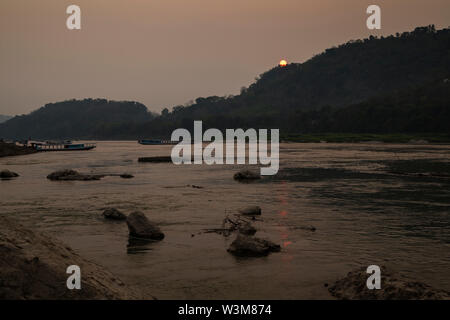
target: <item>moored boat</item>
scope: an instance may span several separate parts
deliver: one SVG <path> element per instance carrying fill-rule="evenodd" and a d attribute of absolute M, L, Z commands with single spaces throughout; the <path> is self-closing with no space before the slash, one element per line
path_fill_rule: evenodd
<path fill-rule="evenodd" d="M 138 141 L 138 143 L 142 145 L 168 145 L 175 144 L 177 143 L 169 140 L 151 139 L 143 139 Z"/>
<path fill-rule="evenodd" d="M 37 150 L 38 151 L 74 151 L 91 150 L 97 147 L 95 143 L 80 143 L 76 144 L 70 143 L 59 144 L 51 143 L 52 144 L 46 143 L 31 143 L 31 146 Z"/>

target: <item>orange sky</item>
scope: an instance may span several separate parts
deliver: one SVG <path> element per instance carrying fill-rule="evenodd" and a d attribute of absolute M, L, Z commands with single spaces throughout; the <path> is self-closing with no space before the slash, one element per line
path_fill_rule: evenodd
<path fill-rule="evenodd" d="M 410 30 L 417 26 L 435 24 L 437 28 L 449 27 L 450 21 L 450 0 L 370 0 L 117 0 L 0 0 L 1 57 L 0 62 L 0 114 L 18 114 L 27 113 L 47 103 L 73 98 L 98 97 L 121 100 L 136 100 L 145 104 L 150 110 L 159 111 L 163 108 L 185 103 L 200 96 L 237 94 L 242 86 L 247 86 L 261 73 L 273 67 L 283 58 L 291 62 L 302 62 L 325 49 L 352 39 L 363 38 L 371 34 L 385 35 Z M 382 9 L 382 29 L 379 33 L 367 30 L 365 10 L 369 4 L 378 4 Z M 70 31 L 66 29 L 66 7 L 71 4 L 80 5 L 82 12 L 82 31 Z"/>

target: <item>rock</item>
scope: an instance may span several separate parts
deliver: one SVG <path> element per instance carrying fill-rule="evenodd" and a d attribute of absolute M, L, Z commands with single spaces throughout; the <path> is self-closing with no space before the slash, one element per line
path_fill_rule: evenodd
<path fill-rule="evenodd" d="M 48 300 L 76 300 L 81 299 L 85 300 L 110 299 L 115 300 L 152 298 L 151 294 L 144 294 L 127 287 L 121 280 L 101 266 L 82 258 L 69 247 L 48 236 L 26 228 L 9 218 L 2 216 L 0 226 L 0 300 L 27 300 L 31 299 Z M 69 275 L 66 273 L 67 267 L 73 265 L 80 266 L 82 278 L 82 290 L 68 290 L 66 284 Z"/>
<path fill-rule="evenodd" d="M 56 181 L 84 181 L 99 180 L 105 176 L 103 175 L 91 175 L 81 174 L 74 170 L 70 170 L 66 169 L 64 170 L 60 170 L 52 173 L 47 176 L 47 180 L 48 179 Z"/>
<path fill-rule="evenodd" d="M 105 210 L 104 210 L 103 214 L 104 218 L 114 220 L 126 220 L 127 218 L 127 216 L 118 210 L 114 208 L 109 208 Z"/>
<path fill-rule="evenodd" d="M 258 230 L 249 223 L 244 223 L 238 227 L 238 231 L 242 234 L 247 235 L 254 235 L 257 231 Z"/>
<path fill-rule="evenodd" d="M 134 178 L 134 176 L 130 174 L 124 173 L 125 174 L 121 174 L 120 177 L 124 179 L 129 179 Z"/>
<path fill-rule="evenodd" d="M 250 216 L 261 215 L 261 211 L 262 211 L 260 207 L 258 206 L 250 206 L 239 210 L 239 212 L 240 214 Z"/>
<path fill-rule="evenodd" d="M 236 256 L 245 257 L 251 257 L 266 256 L 272 252 L 278 252 L 282 249 L 280 246 L 270 241 L 258 238 L 240 234 L 238 234 L 237 238 L 233 241 L 227 251 L 232 254 Z"/>
<path fill-rule="evenodd" d="M 16 177 L 20 176 L 16 173 L 8 170 L 2 170 L 0 173 L 0 178 L 5 179 L 7 179 Z"/>
<path fill-rule="evenodd" d="M 172 158 L 169 156 L 156 156 L 154 157 L 141 157 L 138 159 L 138 163 L 139 162 L 157 163 L 172 162 Z"/>
<path fill-rule="evenodd" d="M 294 229 L 298 229 L 303 230 L 314 232 L 316 231 L 316 227 L 315 227 L 311 225 L 309 226 L 302 226 L 294 227 Z"/>
<path fill-rule="evenodd" d="M 162 233 L 160 229 L 148 220 L 147 217 L 141 212 L 137 211 L 130 214 L 127 218 L 127 223 L 129 231 L 130 236 L 140 238 L 155 240 L 162 240 L 164 237 L 164 233 Z"/>
<path fill-rule="evenodd" d="M 400 277 L 385 267 L 381 267 L 381 289 L 377 290 L 368 290 L 366 283 L 369 276 L 366 272 L 367 267 L 362 267 L 347 274 L 347 276 L 337 281 L 328 289 L 331 294 L 338 299 L 353 300 L 430 300 L 450 300 L 450 292 L 435 289 L 423 283 L 415 281 L 409 281 Z"/>
<path fill-rule="evenodd" d="M 240 182 L 247 182 L 256 180 L 261 179 L 261 178 L 260 174 L 249 170 L 244 170 L 234 174 L 234 180 L 236 180 Z"/>

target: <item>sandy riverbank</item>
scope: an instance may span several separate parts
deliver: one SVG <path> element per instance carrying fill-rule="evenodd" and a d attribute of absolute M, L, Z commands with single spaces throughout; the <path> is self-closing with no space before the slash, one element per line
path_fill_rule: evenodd
<path fill-rule="evenodd" d="M 0 299 L 128 299 L 152 299 L 153 297 L 129 288 L 118 278 L 101 266 L 86 260 L 69 247 L 52 238 L 25 228 L 11 219 L 2 217 L 0 225 Z M 81 268 L 81 290 L 68 290 L 66 284 L 67 279 L 70 275 L 66 273 L 67 266 L 76 265 Z"/>

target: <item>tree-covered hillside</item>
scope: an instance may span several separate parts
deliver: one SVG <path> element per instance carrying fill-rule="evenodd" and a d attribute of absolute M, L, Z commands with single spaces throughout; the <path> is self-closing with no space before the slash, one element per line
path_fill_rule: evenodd
<path fill-rule="evenodd" d="M 243 125 L 247 124 L 253 126 L 268 125 L 284 127 L 287 123 L 290 130 L 297 130 L 292 120 L 299 112 L 326 107 L 345 107 L 378 96 L 385 96 L 397 90 L 409 88 L 436 80 L 450 78 L 450 29 L 436 31 L 433 26 L 415 28 L 415 31 L 382 38 L 371 37 L 370 39 L 351 41 L 336 48 L 329 49 L 302 64 L 291 63 L 286 67 L 277 67 L 261 75 L 259 79 L 247 89 L 243 88 L 240 95 L 232 97 L 218 97 L 198 98 L 193 105 L 186 107 L 176 107 L 167 116 L 175 120 L 190 118 L 194 119 L 223 118 L 232 119 Z"/>
<path fill-rule="evenodd" d="M 192 128 L 194 120 L 203 120 L 204 128 L 279 128 L 282 134 L 294 133 L 341 132 L 363 133 L 449 132 L 450 86 L 450 29 L 435 30 L 434 26 L 418 27 L 414 31 L 381 38 L 371 37 L 367 39 L 351 41 L 338 47 L 331 48 L 303 63 L 292 63 L 285 67 L 277 67 L 264 73 L 251 85 L 236 96 L 197 98 L 193 104 L 186 106 L 176 106 L 170 111 L 166 109 L 157 118 L 149 114 L 144 106 L 135 102 L 113 102 L 102 99 L 64 102 L 48 105 L 28 115 L 13 118 L 0 126 L 0 138 L 71 138 L 122 139 L 152 137 L 168 138 L 175 128 Z"/>
<path fill-rule="evenodd" d="M 85 99 L 83 100 L 70 100 L 62 102 L 48 104 L 33 112 L 27 115 L 17 116 L 0 125 L 0 137 L 19 139 L 26 139 L 30 137 L 34 139 L 61 139 L 66 138 L 73 139 L 82 138 L 86 139 L 93 138 L 122 138 L 127 136 L 127 128 L 132 127 L 144 122 L 150 121 L 153 117 L 144 105 L 137 102 L 129 102 L 109 101 L 105 99 Z"/>
<path fill-rule="evenodd" d="M 4 115 L 0 115 L 0 123 L 2 123 L 12 118 L 11 116 Z"/>

